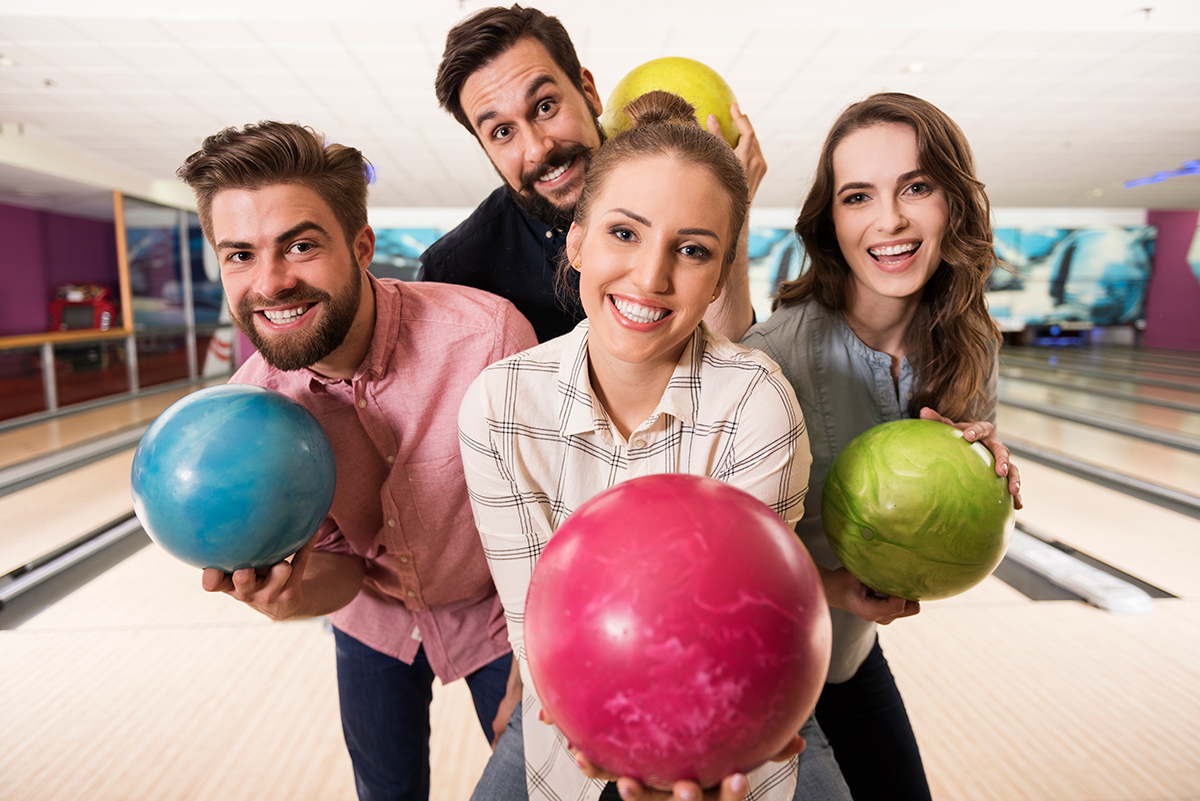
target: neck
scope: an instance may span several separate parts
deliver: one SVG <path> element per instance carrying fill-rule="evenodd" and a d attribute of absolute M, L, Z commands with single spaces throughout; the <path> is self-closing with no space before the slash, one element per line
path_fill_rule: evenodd
<path fill-rule="evenodd" d="M 616 360 L 592 347 L 589 338 L 589 377 L 593 391 L 616 428 L 627 441 L 632 433 L 651 415 L 661 400 L 682 352 L 682 347 L 670 361 L 665 358 L 652 364 L 633 364 Z M 689 340 L 682 346 L 687 347 Z"/>
<path fill-rule="evenodd" d="M 372 342 L 376 316 L 375 299 L 373 287 L 368 277 L 363 275 L 362 286 L 359 307 L 349 331 L 341 344 L 322 360 L 312 365 L 310 369 L 319 374 L 328 378 L 342 380 L 352 379 L 365 358 Z"/>
<path fill-rule="evenodd" d="M 894 360 L 904 359 L 908 351 L 909 329 L 919 307 L 919 298 L 865 298 L 860 295 L 854 295 L 843 313 L 846 322 L 862 342 L 872 349 L 892 356 Z"/>

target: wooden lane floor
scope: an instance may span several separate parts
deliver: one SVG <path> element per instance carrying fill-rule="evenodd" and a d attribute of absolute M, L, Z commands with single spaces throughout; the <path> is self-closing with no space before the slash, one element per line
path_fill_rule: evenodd
<path fill-rule="evenodd" d="M 134 450 L 130 449 L 0 498 L 0 575 L 5 575 L 62 548 L 132 512 L 133 506 L 130 491 L 130 473 Z"/>
<path fill-rule="evenodd" d="M 100 406 L 0 431 L 0 468 L 7 467 L 137 426 L 148 424 L 172 403 L 199 388 L 225 383 L 226 377 L 198 384 L 147 393 L 130 399 Z"/>
<path fill-rule="evenodd" d="M 1179 435 L 1200 441 L 1200 392 L 1192 393 L 1188 403 L 1196 410 L 1190 411 L 1185 408 L 1175 408 L 1107 395 L 1093 387 L 1081 386 L 1075 387 L 1050 385 L 1002 376 L 1000 380 L 1000 395 L 1002 402 L 1042 405 L 1107 419 L 1142 425 L 1165 435 Z"/>
<path fill-rule="evenodd" d="M 1052 347 L 1004 345 L 1002 356 L 1010 356 L 1026 360 L 1067 365 L 1089 366 L 1133 370 L 1139 369 L 1160 370 L 1176 374 L 1200 376 L 1200 353 L 1175 350 L 1137 348 L 1124 346 Z"/>
<path fill-rule="evenodd" d="M 1200 496 L 1200 454 L 1191 453 L 1161 444 L 1146 442 L 1078 423 L 1055 419 L 1046 415 L 1001 404 L 997 416 L 997 428 L 1003 441 L 1017 448 L 1024 445 L 1060 453 L 1107 470 L 1141 479 L 1157 485 L 1195 496 Z M 1023 464 L 1014 457 L 1014 462 L 1024 469 Z"/>
<path fill-rule="evenodd" d="M 337 711 L 333 639 L 319 620 L 274 623 L 227 597 L 202 592 L 197 571 L 179 563 L 151 544 L 15 630 L 0 631 L 0 768 L 6 801 L 163 801 L 220 798 L 226 801 L 353 801 L 356 792 Z M 490 753 L 464 682 L 435 686 L 432 801 L 460 801 L 468 797 Z"/>

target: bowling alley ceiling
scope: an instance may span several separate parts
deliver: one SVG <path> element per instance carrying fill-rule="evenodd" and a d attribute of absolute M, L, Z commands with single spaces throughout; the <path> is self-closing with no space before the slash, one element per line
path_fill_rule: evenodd
<path fill-rule="evenodd" d="M 626 71 L 651 58 L 677 54 L 706 62 L 726 78 L 755 127 L 770 167 L 755 206 L 795 209 L 807 188 L 824 134 L 843 106 L 879 90 L 905 91 L 925 97 L 945 109 L 967 132 L 995 207 L 1200 208 L 1200 174 L 1181 174 L 1129 189 L 1123 184 L 1163 173 L 1187 173 L 1186 162 L 1200 159 L 1200 2 L 1191 0 L 778 0 L 731 3 L 726 0 L 532 0 L 531 4 L 562 18 L 604 99 Z M 15 136 L 51 152 L 150 180 L 172 181 L 174 170 L 205 136 L 223 127 L 269 118 L 302 122 L 363 150 L 377 168 L 373 207 L 472 207 L 499 182 L 474 139 L 437 106 L 431 87 L 448 28 L 486 4 L 477 0 L 206 0 L 186 4 L 172 0 L 0 0 L 0 163 Z M 0 202 L 52 192 L 23 170 L 0 168 Z"/>

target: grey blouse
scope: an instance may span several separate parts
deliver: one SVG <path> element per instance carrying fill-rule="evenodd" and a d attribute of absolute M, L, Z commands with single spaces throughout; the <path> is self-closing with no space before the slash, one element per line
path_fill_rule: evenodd
<path fill-rule="evenodd" d="M 901 365 L 898 388 L 891 375 L 892 356 L 869 348 L 855 335 L 840 313 L 830 312 L 813 300 L 776 310 L 768 320 L 751 328 L 742 343 L 763 351 L 781 366 L 783 374 L 794 388 L 805 417 L 813 457 L 804 514 L 796 530 L 815 561 L 830 569 L 842 566 L 826 540 L 821 518 L 822 487 L 834 458 L 855 436 L 878 424 L 908 417 L 907 407 L 915 385 L 915 370 L 906 358 Z M 833 651 L 828 682 L 840 683 L 852 678 L 874 643 L 875 625 L 841 609 L 831 609 L 833 624 Z M 987 387 L 990 403 L 986 419 L 995 420 L 997 371 L 994 363 Z"/>

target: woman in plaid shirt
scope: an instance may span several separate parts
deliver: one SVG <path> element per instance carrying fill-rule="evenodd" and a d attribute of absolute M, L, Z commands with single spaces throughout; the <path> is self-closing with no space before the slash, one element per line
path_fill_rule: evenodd
<path fill-rule="evenodd" d="M 692 108 L 678 97 L 659 92 L 644 96 L 626 108 L 634 127 L 606 143 L 593 160 L 568 238 L 564 269 L 578 270 L 581 301 L 588 318 L 570 333 L 488 367 L 468 390 L 459 417 L 463 462 L 475 518 L 505 610 L 509 634 L 525 686 L 523 699 L 473 795 L 482 801 L 516 798 L 597 800 L 669 797 L 626 777 L 611 777 L 575 753 L 547 718 L 528 675 L 523 636 L 524 599 L 537 557 L 559 525 L 586 500 L 620 481 L 655 473 L 687 473 L 713 476 L 751 493 L 793 524 L 802 516 L 810 460 L 806 428 L 793 391 L 770 358 L 711 332 L 701 319 L 726 282 L 750 202 L 742 165 L 725 142 L 696 125 Z M 850 799 L 820 728 L 811 720 L 782 754 L 749 774 L 731 776 L 703 796 L 714 799 Z M 672 797 L 699 800 L 702 790 L 693 782 L 677 782 Z"/>

